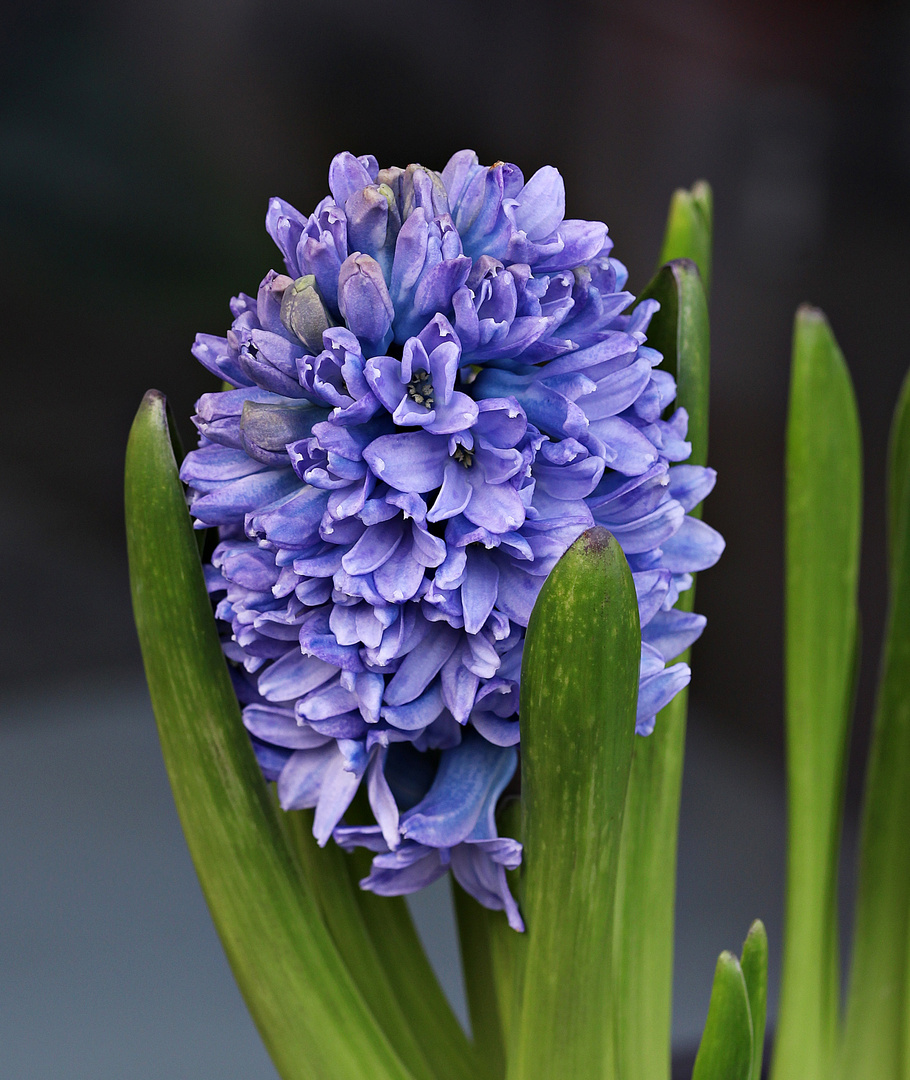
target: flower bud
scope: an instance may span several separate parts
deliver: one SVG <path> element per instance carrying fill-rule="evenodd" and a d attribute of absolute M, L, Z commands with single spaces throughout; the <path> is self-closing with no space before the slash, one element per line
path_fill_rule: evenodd
<path fill-rule="evenodd" d="M 401 193 L 402 215 L 406 220 L 417 206 L 424 207 L 428 220 L 449 213 L 449 202 L 445 186 L 439 174 L 418 164 L 412 164 L 407 167 L 401 179 Z"/>
<path fill-rule="evenodd" d="M 240 440 L 243 448 L 250 457 L 267 465 L 278 466 L 291 464 L 285 447 L 289 444 L 309 436 L 314 424 L 325 420 L 329 410 L 307 403 L 291 405 L 245 400 L 240 420 Z"/>
<path fill-rule="evenodd" d="M 389 278 L 396 239 L 401 226 L 401 219 L 392 189 L 386 184 L 368 186 L 350 195 L 344 207 L 347 220 L 347 235 L 350 248 L 370 256 L 378 262 L 385 278 Z"/>
<path fill-rule="evenodd" d="M 348 328 L 374 351 L 383 352 L 391 339 L 391 326 L 394 310 L 382 272 L 376 260 L 365 254 L 355 252 L 347 258 L 341 268 L 338 286 L 339 307 Z"/>
<path fill-rule="evenodd" d="M 285 327 L 297 336 L 314 355 L 322 351 L 322 334 L 332 324 L 322 299 L 316 287 L 316 278 L 312 275 L 306 275 L 298 279 L 288 286 L 283 295 L 280 310 L 280 318 Z"/>

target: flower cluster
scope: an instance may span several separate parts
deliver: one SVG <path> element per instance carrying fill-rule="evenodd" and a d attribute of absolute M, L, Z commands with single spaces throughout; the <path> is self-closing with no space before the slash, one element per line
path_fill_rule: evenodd
<path fill-rule="evenodd" d="M 364 887 L 386 895 L 413 892 L 451 869 L 463 888 L 522 927 L 504 872 L 520 862 L 521 844 L 497 835 L 494 809 L 517 767 L 520 656 L 530 612 L 546 575 L 572 542 L 596 522 L 613 532 L 629 560 L 638 594 L 643 638 L 637 731 L 649 734 L 656 714 L 690 679 L 687 666 L 670 663 L 701 633 L 704 617 L 673 610 L 679 593 L 719 557 L 724 542 L 714 530 L 687 514 L 714 486 L 713 470 L 687 465 L 686 411 L 669 411 L 676 385 L 644 338 L 656 302 L 634 303 L 603 223 L 564 219 L 564 185 L 557 170 L 545 166 L 526 181 L 514 164 L 480 165 L 474 152 L 461 151 L 438 173 L 418 165 L 380 170 L 374 158 L 340 154 L 331 163 L 328 196 L 308 218 L 280 199 L 271 200 L 265 225 L 283 256 L 285 273 L 269 271 L 254 298 L 242 294 L 230 304 L 234 320 L 226 338 L 199 335 L 193 354 L 232 389 L 202 396 L 194 419 L 202 438 L 181 468 L 197 527 L 217 526 L 220 538 L 206 572 L 254 749 L 284 808 L 315 808 L 315 836 L 376 852 Z M 345 825 L 344 816 L 363 781 L 374 823 Z"/>

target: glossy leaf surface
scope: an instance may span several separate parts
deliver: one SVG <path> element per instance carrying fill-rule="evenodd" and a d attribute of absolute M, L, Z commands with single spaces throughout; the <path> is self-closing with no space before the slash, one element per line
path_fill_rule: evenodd
<path fill-rule="evenodd" d="M 704 181 L 697 181 L 690 190 L 677 189 L 672 196 L 660 259 L 660 264 L 681 258 L 691 259 L 697 264 L 707 296 L 710 291 L 712 268 L 713 194 L 710 185 Z"/>
<path fill-rule="evenodd" d="M 796 316 L 787 436 L 786 493 L 785 679 L 788 793 L 788 874 L 781 1002 L 772 1076 L 777 1080 L 826 1080 L 833 1075 L 837 1032 L 839 985 L 836 888 L 845 772 L 845 756 L 854 692 L 861 506 L 861 455 L 859 422 L 850 378 L 843 358 L 823 313 L 804 306 Z"/>
<path fill-rule="evenodd" d="M 853 1080 L 875 1080 L 884 1076 L 910 1077 L 910 1051 L 904 1030 L 910 1005 L 910 972 L 908 968 L 910 896 L 910 861 L 907 838 L 910 833 L 910 590 L 910 376 L 901 391 L 891 431 L 888 485 L 889 565 L 890 598 L 872 742 L 867 769 L 854 940 L 841 1076 Z"/>
<path fill-rule="evenodd" d="M 718 958 L 707 1019 L 692 1075 L 692 1080 L 750 1080 L 753 1049 L 753 1032 L 746 984 L 741 967 L 735 956 L 725 950 Z"/>
<path fill-rule="evenodd" d="M 571 1077 L 575 1080 L 603 1080 L 615 1076 L 612 998 L 612 923 L 618 852 L 634 734 L 640 652 L 638 609 L 631 573 L 619 545 L 605 529 L 595 527 L 579 537 L 557 564 L 544 585 L 531 616 L 524 651 L 521 687 L 522 747 L 522 835 L 524 844 L 522 906 L 527 928 L 520 979 L 520 1014 L 507 1068 L 510 1080 L 538 1080 L 542 1077 Z"/>
<path fill-rule="evenodd" d="M 761 1080 L 764 1042 L 766 1025 L 768 964 L 768 942 L 766 930 L 761 920 L 755 920 L 750 928 L 743 946 L 741 961 L 741 966 L 747 990 L 753 1034 L 753 1048 L 750 1080 Z"/>
<path fill-rule="evenodd" d="M 624 1080 L 666 1080 L 670 1062 L 674 916 L 677 840 L 688 696 L 684 688 L 659 715 L 652 735 L 634 740 L 632 766 L 624 820 L 616 905 L 615 964 L 619 990 L 616 1008 L 618 1022 L 617 1049 L 620 1074 Z M 707 306 L 699 275 L 692 262 L 682 259 L 663 267 L 642 295 L 656 298 L 662 305 L 650 324 L 647 340 L 664 354 L 664 365 L 678 379 L 678 404 L 687 409 L 693 450 L 689 462 L 704 465 L 707 459 L 710 342 Z M 695 585 L 678 599 L 677 610 L 692 611 Z M 688 649 L 678 660 L 689 660 Z M 692 515 L 701 517 L 701 506 Z M 642 895 L 650 899 L 642 906 Z"/>
<path fill-rule="evenodd" d="M 284 1080 L 345 1080 L 366 1075 L 381 1080 L 413 1080 L 366 1005 L 326 929 L 315 900 L 290 849 L 252 751 L 223 658 L 168 431 L 164 396 L 149 390 L 134 421 L 127 450 L 125 499 L 129 558 L 134 611 L 165 762 L 184 832 L 213 918 L 238 983 L 276 1067 Z"/>

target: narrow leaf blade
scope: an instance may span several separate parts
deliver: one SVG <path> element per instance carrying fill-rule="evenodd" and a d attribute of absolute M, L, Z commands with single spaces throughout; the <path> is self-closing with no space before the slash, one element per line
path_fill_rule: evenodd
<path fill-rule="evenodd" d="M 676 259 L 661 268 L 640 296 L 638 302 L 651 298 L 660 301 L 661 309 L 652 319 L 648 332 L 648 344 L 659 350 L 664 356 L 663 368 L 671 373 L 677 380 L 677 403 L 689 413 L 688 440 L 693 444 L 689 463 L 704 465 L 707 461 L 710 376 L 710 343 L 708 310 L 705 290 L 696 265 L 688 259 Z"/>
<path fill-rule="evenodd" d="M 861 457 L 859 423 L 852 387 L 844 359 L 822 312 L 803 306 L 796 316 L 787 436 L 786 493 L 786 707 L 788 799 L 788 877 L 781 1000 L 773 1074 L 777 1080 L 821 1080 L 833 1074 L 839 996 L 836 893 L 847 741 L 851 717 L 857 631 L 857 599 L 861 506 Z"/>
<path fill-rule="evenodd" d="M 412 1080 L 362 999 L 325 928 L 313 898 L 288 847 L 245 732 L 220 647 L 168 431 L 163 394 L 150 390 L 137 413 L 127 447 L 125 499 L 129 559 L 134 612 L 165 761 L 185 834 L 209 907 L 235 976 L 270 1054 L 283 1080 L 345 1080 L 362 1075 L 400 1080 Z"/>
<path fill-rule="evenodd" d="M 741 966 L 746 985 L 753 1031 L 753 1050 L 750 1080 L 761 1080 L 761 1076 L 766 1022 L 767 1002 L 768 942 L 766 930 L 761 920 L 755 920 L 750 928 L 743 946 L 741 961 Z"/>
<path fill-rule="evenodd" d="M 726 951 L 721 953 L 716 966 L 708 1015 L 692 1074 L 692 1080 L 749 1080 L 751 1071 L 753 1035 L 746 984 L 741 967 L 735 956 Z"/>
<path fill-rule="evenodd" d="M 863 1080 L 886 1076 L 910 1077 L 910 1046 L 906 1045 L 903 1031 L 910 1002 L 910 972 L 908 968 L 910 893 L 910 860 L 907 855 L 907 837 L 910 832 L 910 691 L 910 375 L 900 393 L 891 432 L 888 485 L 890 596 L 874 725 L 866 775 L 853 950 L 842 1058 L 842 1076 Z"/>
<path fill-rule="evenodd" d="M 613 1077 L 612 926 L 617 860 L 634 733 L 640 653 L 638 610 L 631 574 L 619 545 L 605 529 L 595 528 L 582 535 L 567 551 L 545 582 L 530 619 L 524 653 L 521 684 L 522 762 L 523 910 L 528 929 L 524 942 L 520 1018 L 506 1074 L 513 1080 L 561 1076 L 590 1080 Z"/>
<path fill-rule="evenodd" d="M 698 180 L 691 190 L 677 189 L 672 196 L 659 264 L 682 258 L 691 260 L 698 266 L 707 296 L 710 291 L 712 268 L 713 220 L 713 194 L 709 184 Z"/>
<path fill-rule="evenodd" d="M 671 1056 L 671 1024 L 674 916 L 678 826 L 688 699 L 685 689 L 658 715 L 654 732 L 646 738 L 636 738 L 625 811 L 617 888 L 615 948 L 618 1071 L 623 1080 L 666 1080 Z M 690 261 L 678 260 L 661 269 L 644 294 L 659 300 L 661 307 L 651 320 L 647 340 L 664 354 L 664 365 L 678 380 L 678 404 L 688 410 L 693 448 L 690 463 L 705 465 L 707 453 L 709 365 L 710 346 L 707 306 L 697 270 Z M 678 610 L 692 611 L 695 585 L 679 598 Z M 688 662 L 689 650 L 677 659 Z"/>

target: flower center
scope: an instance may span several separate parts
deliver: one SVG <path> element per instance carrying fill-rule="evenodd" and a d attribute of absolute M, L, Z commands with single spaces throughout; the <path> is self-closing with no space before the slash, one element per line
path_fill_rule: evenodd
<path fill-rule="evenodd" d="M 415 370 L 411 379 L 407 385 L 407 395 L 417 404 L 432 410 L 434 403 L 434 389 L 429 373 L 423 369 Z"/>
<path fill-rule="evenodd" d="M 474 455 L 473 451 L 461 445 L 457 445 L 454 450 L 452 456 L 455 461 L 467 468 L 471 468 L 473 464 Z"/>

